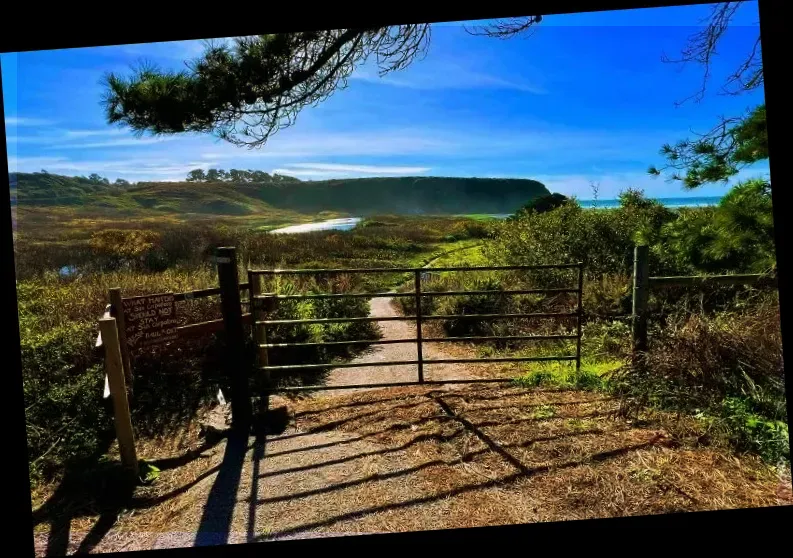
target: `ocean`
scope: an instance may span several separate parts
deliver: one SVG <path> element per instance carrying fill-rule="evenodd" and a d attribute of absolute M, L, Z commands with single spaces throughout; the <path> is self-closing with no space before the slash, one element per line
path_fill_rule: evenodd
<path fill-rule="evenodd" d="M 721 196 L 695 196 L 691 197 L 682 197 L 654 198 L 665 206 L 670 208 L 689 207 L 700 207 L 717 205 L 721 199 Z M 619 207 L 619 200 L 615 199 L 609 199 L 605 200 L 579 200 L 579 204 L 585 208 L 589 207 L 600 208 L 614 208 Z"/>

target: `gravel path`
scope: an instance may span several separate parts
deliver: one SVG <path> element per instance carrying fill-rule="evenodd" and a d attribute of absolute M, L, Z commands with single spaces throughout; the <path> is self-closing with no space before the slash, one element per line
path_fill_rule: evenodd
<path fill-rule="evenodd" d="M 619 403 L 600 393 L 467 385 L 445 393 L 432 385 L 364 392 L 343 399 L 306 399 L 293 403 L 296 421 L 283 433 L 262 439 L 231 437 L 211 450 L 195 474 L 195 483 L 166 478 L 179 470 L 165 471 L 159 484 L 175 484 L 177 495 L 156 506 L 125 514 L 91 551 L 95 553 L 212 545 L 269 540 L 452 528 L 790 504 L 791 495 L 765 466 L 704 448 L 677 447 L 659 425 L 638 427 L 612 416 Z M 72 554 L 88 533 L 72 532 L 68 553 Z M 47 533 L 37 535 L 37 556 L 45 554 Z"/>
<path fill-rule="evenodd" d="M 325 384 L 335 386 L 375 383 L 390 383 L 414 381 L 418 378 L 417 365 L 398 365 L 396 366 L 364 366 L 357 368 L 337 368 L 329 371 Z M 364 353 L 350 362 L 359 364 L 413 360 L 417 359 L 417 347 L 415 342 L 381 345 L 373 345 Z M 424 364 L 424 379 L 430 380 L 468 379 L 480 377 L 475 368 L 461 364 Z M 416 339 L 416 327 L 414 323 L 403 321 L 378 322 L 383 339 Z M 388 317 L 400 315 L 392 298 L 375 298 L 370 301 L 370 317 Z M 423 343 L 423 353 L 424 360 L 453 358 L 444 348 L 441 343 Z M 347 394 L 361 390 L 333 390 L 336 395 Z M 318 396 L 327 396 L 328 392 L 318 392 Z"/>
<path fill-rule="evenodd" d="M 375 383 L 392 383 L 414 381 L 418 379 L 417 365 L 398 365 L 396 366 L 365 366 L 353 368 L 339 368 L 331 370 L 326 379 L 326 385 L 335 386 Z M 418 359 L 416 342 L 405 343 L 370 346 L 366 352 L 351 361 L 356 364 L 377 363 L 391 361 L 405 361 Z M 425 380 L 473 379 L 483 377 L 483 368 L 461 364 L 425 364 L 423 372 Z M 406 321 L 387 321 L 379 323 L 382 339 L 416 339 L 416 324 Z M 372 298 L 370 302 L 369 317 L 393 317 L 401 315 L 393 298 Z M 424 343 L 422 347 L 423 360 L 447 359 L 455 357 L 448 351 L 452 345 L 448 343 Z M 471 249 L 481 245 L 477 244 L 445 252 L 429 260 L 423 267 L 429 269 L 435 261 L 453 252 Z M 352 389 L 327 392 L 317 392 L 316 397 L 326 397 L 331 394 L 340 396 L 362 391 L 366 389 Z M 426 328 L 423 335 L 427 336 Z"/>

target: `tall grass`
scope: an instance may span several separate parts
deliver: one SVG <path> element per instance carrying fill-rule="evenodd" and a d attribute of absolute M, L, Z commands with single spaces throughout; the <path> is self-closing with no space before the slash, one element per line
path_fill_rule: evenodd
<path fill-rule="evenodd" d="M 88 224 L 55 237 L 51 234 L 43 235 L 40 230 L 21 227 L 15 239 L 15 265 L 18 279 L 37 277 L 65 266 L 74 266 L 82 273 L 113 271 L 158 272 L 175 268 L 192 269 L 207 265 L 217 246 L 236 246 L 241 261 L 245 266 L 284 267 L 289 266 L 312 267 L 331 267 L 341 262 L 350 267 L 389 267 L 416 263 L 422 254 L 432 251 L 435 246 L 455 240 L 475 238 L 480 234 L 479 225 L 467 223 L 468 219 L 447 217 L 427 218 L 395 217 L 378 217 L 351 231 L 320 231 L 296 235 L 274 234 L 239 226 L 204 222 L 176 223 L 167 221 L 150 223 L 144 228 L 134 222 L 128 222 L 123 226 L 95 228 Z"/>
<path fill-rule="evenodd" d="M 210 258 L 217 246 L 232 245 L 238 248 L 241 281 L 248 267 L 391 267 L 415 262 L 433 252 L 462 220 L 449 218 L 423 219 L 382 217 L 355 231 L 314 233 L 302 235 L 274 235 L 222 225 L 164 222 L 142 229 L 129 222 L 111 229 L 94 229 L 87 222 L 63 231 L 61 237 L 47 238 L 43 231 L 24 230 L 15 243 L 23 374 L 31 476 L 35 482 L 55 477 L 70 463 L 82 459 L 108 443 L 113 436 L 109 402 L 101 398 L 104 378 L 102 355 L 94 349 L 98 319 L 104 311 L 110 288 L 119 287 L 124 296 L 193 290 L 217 286 L 216 272 Z M 138 435 L 159 435 L 190 421 L 226 381 L 223 375 L 223 335 L 213 335 L 200 339 L 185 339 L 133 355 L 133 423 Z M 388 274 L 381 276 L 354 275 L 280 278 L 263 284 L 262 289 L 279 293 L 352 292 L 383 289 L 400 277 Z M 269 339 L 274 342 L 312 342 L 378 338 L 378 331 L 370 323 L 287 326 L 272 328 Z M 321 318 L 368 315 L 366 299 L 347 300 L 283 301 L 274 314 L 274 318 Z M 271 350 L 271 364 L 327 363 L 355 355 L 341 347 L 321 349 Z M 221 318 L 218 296 L 177 303 L 177 315 L 182 325 Z M 324 369 L 315 374 L 277 378 L 286 384 L 321 382 Z M 76 266 L 76 274 L 64 277 L 57 270 L 64 266 Z M 249 342 L 245 358 L 252 365 L 253 347 Z M 257 375 L 251 374 L 254 387 L 259 386 Z"/>
<path fill-rule="evenodd" d="M 108 289 L 119 286 L 125 296 L 170 291 L 178 292 L 217 285 L 214 274 L 207 269 L 171 270 L 159 273 L 121 272 L 83 274 L 67 279 L 49 271 L 36 278 L 18 281 L 17 286 L 28 441 L 32 476 L 36 479 L 53 475 L 70 459 L 76 459 L 94 451 L 111 427 L 105 401 L 101 398 L 103 383 L 102 355 L 95 348 L 97 321 L 108 302 Z M 159 350 L 156 355 L 142 354 L 134 358 L 135 385 L 132 406 L 136 426 L 141 432 L 162 430 L 175 408 L 186 414 L 194 409 L 211 394 L 201 385 L 205 369 L 204 356 L 211 351 L 214 341 L 187 340 L 178 346 Z M 179 303 L 177 311 L 182 324 L 220 317 L 217 300 L 203 299 Z M 146 404 L 150 400 L 158 401 L 157 405 Z"/>
<path fill-rule="evenodd" d="M 790 457 L 785 396 L 785 381 L 778 302 L 774 296 L 765 296 L 762 301 L 752 308 L 717 313 L 711 316 L 683 311 L 670 318 L 666 326 L 653 336 L 648 352 L 638 354 L 635 359 L 615 373 L 611 383 L 614 390 L 623 397 L 625 413 L 632 413 L 648 405 L 697 415 L 716 433 L 728 439 L 739 450 L 756 452 L 771 462 Z"/>
<path fill-rule="evenodd" d="M 583 289 L 583 361 L 580 375 L 566 362 L 524 364 L 518 380 L 527 385 L 551 384 L 558 386 L 612 390 L 622 398 L 626 410 L 634 411 L 651 406 L 699 417 L 715 437 L 742 451 L 752 451 L 771 461 L 789 457 L 778 303 L 774 292 L 747 286 L 713 285 L 695 289 L 679 288 L 653 290 L 649 301 L 651 350 L 641 358 L 631 359 L 628 315 L 631 310 L 631 275 L 633 246 L 642 242 L 651 246 L 650 275 L 683 275 L 713 273 L 747 273 L 773 267 L 773 245 L 768 192 L 761 183 L 740 184 L 720 207 L 672 211 L 646 199 L 637 192 L 626 192 L 618 209 L 585 211 L 574 200 L 544 212 L 528 211 L 493 226 L 493 238 L 482 246 L 482 263 L 515 265 L 584 262 L 586 273 Z M 424 313 L 459 314 L 540 312 L 571 306 L 570 298 L 552 297 L 546 299 L 498 294 L 510 289 L 571 286 L 576 281 L 560 269 L 517 273 L 434 274 L 423 286 L 425 291 L 462 290 L 491 290 L 497 294 L 450 297 L 425 297 L 422 302 Z M 521 320 L 495 322 L 451 320 L 431 325 L 438 335 L 501 335 L 562 333 L 565 327 Z M 546 356 L 574 351 L 570 342 L 508 343 L 501 341 L 476 345 L 480 355 Z M 406 314 L 414 311 L 414 301 L 408 298 L 400 300 Z"/>

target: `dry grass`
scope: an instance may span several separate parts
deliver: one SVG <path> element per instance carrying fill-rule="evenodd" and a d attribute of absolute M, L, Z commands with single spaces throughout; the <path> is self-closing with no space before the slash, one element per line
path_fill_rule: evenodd
<path fill-rule="evenodd" d="M 416 387 L 372 391 L 338 397 L 289 400 L 290 426 L 283 434 L 268 437 L 263 446 L 250 439 L 247 446 L 233 450 L 231 441 L 221 443 L 178 468 L 166 470 L 155 485 L 137 490 L 118 522 L 96 547 L 96 551 L 190 545 L 197 539 L 221 531 L 216 543 L 326 534 L 401 531 L 776 505 L 793 502 L 779 477 L 755 459 L 733 457 L 725 453 L 683 445 L 656 424 L 636 424 L 613 416 L 618 404 L 604 395 L 587 392 L 494 387 L 447 389 Z M 233 462 L 241 471 L 237 484 L 221 491 Z M 74 536 L 88 525 L 73 526 Z M 224 480 L 215 472 L 226 468 Z"/>

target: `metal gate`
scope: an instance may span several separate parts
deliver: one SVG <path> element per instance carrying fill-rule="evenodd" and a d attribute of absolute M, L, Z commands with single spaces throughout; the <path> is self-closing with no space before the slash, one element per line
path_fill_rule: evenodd
<path fill-rule="evenodd" d="M 503 266 L 419 268 L 319 269 L 292 269 L 248 270 L 253 328 L 253 340 L 257 347 L 257 368 L 264 373 L 268 393 L 297 391 L 404 386 L 419 384 L 434 384 L 504 382 L 513 378 L 458 379 L 431 381 L 424 378 L 424 365 L 486 362 L 575 361 L 576 372 L 580 371 L 581 349 L 583 263 L 560 264 L 525 266 Z M 577 269 L 577 285 L 563 288 L 545 288 L 510 290 L 421 291 L 422 275 L 427 273 L 484 271 L 535 270 L 540 269 Z M 577 308 L 572 312 L 502 314 L 423 315 L 421 297 L 484 295 L 557 294 L 574 292 L 577 296 Z M 259 292 L 259 278 L 264 276 L 307 275 L 323 276 L 346 274 L 381 274 L 386 273 L 411 273 L 415 279 L 413 292 L 342 293 L 314 294 L 279 294 Z M 267 315 L 280 300 L 362 298 L 370 299 L 379 297 L 397 298 L 414 297 L 416 305 L 415 316 L 405 316 L 328 318 L 271 320 Z M 414 338 L 268 344 L 267 337 L 267 326 L 298 324 L 314 324 L 368 322 L 407 321 L 416 323 L 416 334 Z M 504 336 L 422 337 L 422 323 L 432 320 L 467 319 L 493 320 L 513 318 L 576 318 L 575 335 L 526 335 Z M 268 351 L 273 348 L 352 345 L 366 346 L 396 343 L 416 343 L 418 359 L 364 363 L 269 365 Z M 546 340 L 576 340 L 575 355 L 531 357 L 506 357 L 451 359 L 424 359 L 422 349 L 423 343 L 474 342 L 493 340 L 537 341 Z M 272 385 L 270 372 L 276 371 L 283 372 L 330 368 L 345 368 L 399 365 L 416 365 L 417 380 L 406 382 L 358 384 L 332 386 L 319 385 L 278 387 Z"/>

